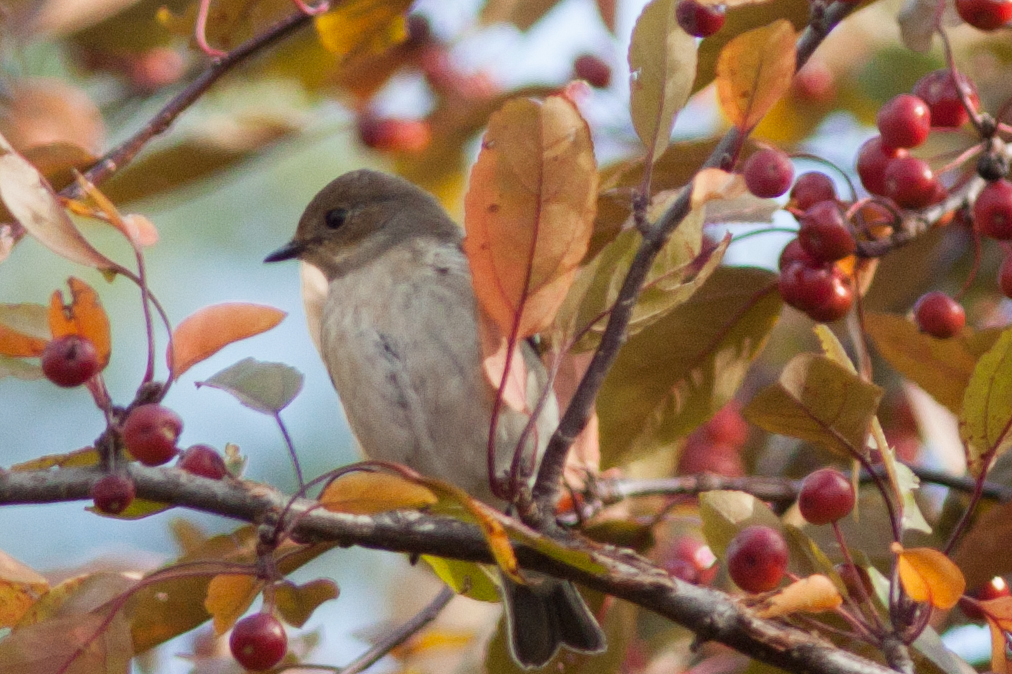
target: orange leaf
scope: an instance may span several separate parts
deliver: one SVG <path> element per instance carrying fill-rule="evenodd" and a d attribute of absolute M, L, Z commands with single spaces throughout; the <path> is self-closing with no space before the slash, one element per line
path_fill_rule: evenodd
<path fill-rule="evenodd" d="M 214 576 L 209 583 L 204 603 L 204 607 L 213 618 L 215 633 L 219 636 L 232 627 L 235 623 L 248 609 L 264 586 L 264 581 L 258 579 L 252 574 L 222 574 Z"/>
<path fill-rule="evenodd" d="M 45 348 L 47 341 L 15 331 L 0 324 L 0 355 L 15 357 L 39 357 Z"/>
<path fill-rule="evenodd" d="M 244 303 L 223 303 L 202 308 L 182 321 L 173 332 L 172 350 L 167 355 L 167 361 L 175 379 L 196 364 L 206 359 L 228 344 L 262 333 L 276 326 L 287 314 L 280 310 L 268 306 Z"/>
<path fill-rule="evenodd" d="M 518 323 L 518 338 L 529 337 L 550 325 L 572 282 L 577 267 L 587 250 L 596 210 L 597 175 L 589 129 L 573 104 L 561 96 L 550 96 L 543 104 L 527 99 L 512 99 L 491 117 L 479 156 L 471 174 L 469 190 L 465 198 L 465 251 L 468 257 L 478 302 L 506 335 L 512 333 L 514 323 Z"/>
<path fill-rule="evenodd" d="M 319 498 L 320 503 L 327 511 L 355 514 L 373 514 L 400 509 L 418 509 L 435 504 L 439 499 L 426 487 L 401 476 L 379 472 L 352 472 L 335 479 L 324 489 Z"/>
<path fill-rule="evenodd" d="M 74 201 L 75 209 L 72 204 L 67 206 L 78 212 L 95 217 L 99 217 L 113 226 L 126 236 L 135 249 L 155 243 L 158 239 L 158 233 L 153 224 L 144 216 L 133 214 L 122 216 L 112 202 L 94 185 L 83 176 L 77 175 L 77 184 L 86 196 L 90 198 L 101 213 L 101 217 L 93 211 L 89 213 L 81 210 L 90 208 L 85 204 Z"/>
<path fill-rule="evenodd" d="M 528 411 L 527 398 L 527 371 L 522 353 L 519 345 L 514 345 L 509 364 L 510 370 L 503 387 L 503 378 L 506 366 L 508 347 L 508 340 L 501 333 L 498 326 L 479 307 L 479 334 L 483 368 L 486 378 L 493 390 L 498 391 L 502 386 L 502 401 L 511 408 L 521 411 Z"/>
<path fill-rule="evenodd" d="M 81 280 L 72 277 L 68 279 L 72 300 L 70 305 L 65 305 L 62 292 L 57 289 L 51 297 L 49 313 L 49 324 L 54 339 L 69 335 L 76 335 L 91 341 L 99 355 L 100 369 L 108 364 L 111 352 L 111 341 L 109 320 L 94 290 Z"/>
<path fill-rule="evenodd" d="M 918 548 L 904 549 L 899 543 L 893 543 L 891 549 L 898 557 L 898 571 L 903 588 L 912 599 L 919 602 L 928 602 L 940 609 L 953 608 L 965 591 L 965 580 L 959 568 L 944 554 L 931 548 Z"/>
<path fill-rule="evenodd" d="M 768 25 L 746 32 L 736 37 L 726 44 L 719 55 L 716 66 L 716 83 L 719 102 L 724 113 L 737 127 L 748 130 L 755 126 L 789 88 L 793 78 L 796 65 L 795 32 L 790 22 L 782 18 Z"/>
<path fill-rule="evenodd" d="M 792 583 L 769 599 L 757 612 L 762 618 L 773 618 L 798 613 L 815 613 L 833 610 L 842 604 L 843 599 L 833 582 L 826 575 L 816 574 Z"/>
<path fill-rule="evenodd" d="M 992 648 L 991 671 L 997 674 L 1007 674 L 1009 670 L 1006 654 L 1006 641 L 1005 636 L 1001 628 L 993 621 L 988 618 L 987 622 L 990 630 L 992 643 Z"/>

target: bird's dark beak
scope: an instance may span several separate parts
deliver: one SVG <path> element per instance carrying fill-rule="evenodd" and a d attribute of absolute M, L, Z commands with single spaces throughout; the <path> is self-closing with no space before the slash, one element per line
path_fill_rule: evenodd
<path fill-rule="evenodd" d="M 300 242 L 294 240 L 289 242 L 265 257 L 264 262 L 267 263 L 282 261 L 299 257 L 304 250 L 305 246 Z"/>

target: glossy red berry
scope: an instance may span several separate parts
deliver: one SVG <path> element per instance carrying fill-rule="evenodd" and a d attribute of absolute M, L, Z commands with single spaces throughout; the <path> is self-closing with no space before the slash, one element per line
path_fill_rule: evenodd
<path fill-rule="evenodd" d="M 220 480 L 229 473 L 223 458 L 215 449 L 205 444 L 199 444 L 189 447 L 180 454 L 177 466 L 185 471 L 211 479 Z"/>
<path fill-rule="evenodd" d="M 965 313 L 963 307 L 956 301 L 945 293 L 938 291 L 933 291 L 925 294 L 917 301 L 914 307 L 915 319 L 921 331 L 937 338 L 948 338 L 960 333 L 965 325 Z"/>
<path fill-rule="evenodd" d="M 143 464 L 153 466 L 164 464 L 177 454 L 176 441 L 182 429 L 182 421 L 178 415 L 170 409 L 158 404 L 146 404 L 137 407 L 132 410 L 123 425 L 122 436 L 128 451 Z"/>
<path fill-rule="evenodd" d="M 760 525 L 754 525 L 744 529 L 736 535 L 728 546 L 726 557 L 728 571 L 731 578 L 739 587 L 747 592 L 758 593 L 773 590 L 779 585 L 785 573 L 789 559 L 788 547 L 782 535 L 772 528 Z"/>
<path fill-rule="evenodd" d="M 817 262 L 832 262 L 843 258 L 854 253 L 856 249 L 856 241 L 840 207 L 835 201 L 822 201 L 806 210 L 800 221 L 798 240 L 802 249 Z"/>
<path fill-rule="evenodd" d="M 966 594 L 978 601 L 987 601 L 1012 596 L 1012 592 L 1008 585 L 1002 577 L 996 575 L 992 580 L 977 588 L 971 591 Z M 983 621 L 985 618 L 984 614 L 975 602 L 967 601 L 965 598 L 960 600 L 960 607 L 968 618 L 975 621 Z"/>
<path fill-rule="evenodd" d="M 584 80 L 593 87 L 598 88 L 607 88 L 611 81 L 612 72 L 611 67 L 600 58 L 591 54 L 584 54 L 577 57 L 574 62 L 573 71 L 576 78 Z"/>
<path fill-rule="evenodd" d="M 797 238 L 794 238 L 786 245 L 782 251 L 778 261 L 778 269 L 782 271 L 792 262 L 801 262 L 812 267 L 819 265 L 803 248 Z"/>
<path fill-rule="evenodd" d="M 998 276 L 998 285 L 1002 293 L 1007 297 L 1012 298 L 1012 255 L 1006 255 L 999 269 Z"/>
<path fill-rule="evenodd" d="M 248 670 L 259 671 L 272 669 L 283 659 L 287 651 L 287 636 L 281 623 L 274 616 L 264 613 L 258 613 L 246 617 L 238 621 L 233 628 L 229 641 L 230 651 L 237 662 Z"/>
<path fill-rule="evenodd" d="M 924 208 L 934 202 L 937 195 L 938 183 L 928 163 L 921 159 L 909 156 L 895 158 L 889 161 L 886 167 L 884 175 L 884 186 L 885 194 L 903 208 L 914 209 Z"/>
<path fill-rule="evenodd" d="M 821 322 L 831 322 L 843 317 L 851 308 L 853 301 L 853 288 L 849 278 L 833 265 L 810 266 L 802 262 L 795 261 L 789 264 L 781 273 L 779 287 L 782 298 L 788 304 L 806 313 L 814 320 Z"/>
<path fill-rule="evenodd" d="M 93 377 L 100 369 L 97 351 L 91 341 L 76 335 L 67 335 L 48 342 L 41 356 L 41 368 L 46 378 L 59 386 L 67 388 L 79 386 Z"/>
<path fill-rule="evenodd" d="M 886 192 L 885 187 L 885 171 L 889 161 L 895 158 L 907 156 L 907 150 L 900 148 L 893 148 L 883 145 L 881 137 L 877 136 L 865 142 L 858 151 L 856 167 L 862 184 L 869 193 L 880 196 L 884 196 Z"/>
<path fill-rule="evenodd" d="M 931 72 L 924 76 L 914 85 L 912 93 L 921 99 L 929 106 L 932 127 L 957 128 L 969 121 L 969 115 L 962 103 L 953 73 L 947 67 Z M 969 101 L 974 108 L 978 110 L 980 102 L 977 91 L 972 82 L 960 74 L 959 79 L 967 93 Z"/>
<path fill-rule="evenodd" d="M 836 522 L 851 512 L 855 503 L 855 492 L 849 480 L 837 470 L 828 468 L 815 471 L 807 476 L 803 482 L 798 496 L 798 507 L 805 520 L 812 524 L 821 525 Z"/>
<path fill-rule="evenodd" d="M 792 185 L 794 174 L 793 166 L 787 154 L 777 148 L 764 148 L 752 154 L 745 162 L 743 168 L 743 175 L 747 188 L 753 195 L 763 198 L 774 198 L 785 194 Z"/>
<path fill-rule="evenodd" d="M 819 172 L 807 172 L 798 177 L 790 194 L 796 208 L 803 211 L 822 201 L 834 200 L 836 196 L 835 186 L 833 182 L 826 174 Z"/>
<path fill-rule="evenodd" d="M 680 0 L 676 7 L 676 20 L 683 30 L 692 36 L 704 38 L 712 35 L 719 31 L 724 24 L 726 16 L 726 9 L 724 5 L 714 5 L 701 3 L 696 0 Z"/>
<path fill-rule="evenodd" d="M 1012 183 L 1007 178 L 986 184 L 973 206 L 973 214 L 976 225 L 982 235 L 1001 240 L 1012 239 Z"/>
<path fill-rule="evenodd" d="M 90 493 L 96 509 L 106 514 L 118 514 L 124 511 L 135 498 L 135 486 L 132 480 L 127 476 L 118 474 L 108 474 L 99 479 L 92 487 Z"/>
<path fill-rule="evenodd" d="M 853 304 L 854 296 L 853 284 L 848 276 L 834 266 L 830 270 L 830 277 L 829 294 L 824 300 L 807 308 L 806 313 L 810 318 L 818 322 L 829 323 L 843 318 L 850 310 Z"/>
<path fill-rule="evenodd" d="M 979 29 L 988 31 L 994 30 L 1012 22 L 1012 0 L 956 0 L 955 5 L 957 12 L 965 22 Z"/>
<path fill-rule="evenodd" d="M 930 132 L 931 124 L 930 110 L 925 102 L 913 94 L 899 94 L 882 106 L 877 115 L 877 124 L 884 145 L 894 148 L 910 148 L 919 146 L 926 140 Z"/>

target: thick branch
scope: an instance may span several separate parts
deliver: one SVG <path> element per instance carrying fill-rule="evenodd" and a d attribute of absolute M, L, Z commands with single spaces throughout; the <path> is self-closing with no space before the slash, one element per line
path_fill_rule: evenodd
<path fill-rule="evenodd" d="M 691 186 L 683 189 L 681 194 L 654 225 L 646 231 L 612 310 L 599 347 L 550 441 L 540 467 L 532 495 L 535 507 L 534 518 L 545 528 L 550 526 L 567 454 L 573 442 L 589 421 L 598 393 L 626 338 L 626 330 L 641 289 L 654 259 L 674 231 L 690 211 Z M 856 3 L 834 2 L 815 16 L 797 41 L 797 69 L 801 68 L 833 27 L 856 7 Z M 731 128 L 702 166 L 730 169 L 738 150 L 750 131 Z"/>
<path fill-rule="evenodd" d="M 718 641 L 760 660 L 793 672 L 823 674 L 890 674 L 890 669 L 837 647 L 809 633 L 781 623 L 757 618 L 751 611 L 721 592 L 687 584 L 672 578 L 641 557 L 624 550 L 573 540 L 567 546 L 587 552 L 598 567 L 590 571 L 563 563 L 521 543 L 514 545 L 521 567 L 568 579 L 649 609 L 691 629 L 703 639 Z M 486 543 L 477 526 L 452 519 L 411 511 L 398 511 L 369 516 L 334 513 L 318 510 L 307 512 L 314 504 L 305 500 L 297 502 L 291 512 L 301 518 L 295 530 L 301 540 L 329 541 L 391 551 L 433 555 L 485 563 L 493 562 Z M 287 497 L 265 485 L 203 479 L 176 469 L 153 469 L 130 465 L 129 471 L 136 484 L 137 496 L 252 522 L 262 521 L 267 514 L 280 512 Z M 103 474 L 96 469 L 63 469 L 51 471 L 9 472 L 0 474 L 0 505 L 56 502 L 87 499 L 91 487 Z"/>

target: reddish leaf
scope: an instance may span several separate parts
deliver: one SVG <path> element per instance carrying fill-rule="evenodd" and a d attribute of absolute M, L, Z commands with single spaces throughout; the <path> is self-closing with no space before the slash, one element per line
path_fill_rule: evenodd
<path fill-rule="evenodd" d="M 508 339 L 501 332 L 498 326 L 479 307 L 479 335 L 482 354 L 482 366 L 487 380 L 495 392 L 502 389 L 501 400 L 511 408 L 521 411 L 527 411 L 527 370 L 520 346 L 515 343 L 512 349 L 512 355 L 509 359 L 509 375 L 503 382 L 509 349 Z"/>
<path fill-rule="evenodd" d="M 195 364 L 206 359 L 228 344 L 262 333 L 276 326 L 288 314 L 270 306 L 242 303 L 223 303 L 202 308 L 181 322 L 173 333 L 172 350 L 167 353 L 167 361 L 175 379 Z"/>
<path fill-rule="evenodd" d="M 596 3 L 599 15 L 606 28 L 613 34 L 615 34 L 616 26 L 616 4 L 617 0 L 596 0 Z"/>
<path fill-rule="evenodd" d="M 492 116 L 465 200 L 465 251 L 468 255 L 478 301 L 505 334 L 511 334 L 515 321 L 519 325 L 518 338 L 530 336 L 549 326 L 587 249 L 596 207 L 597 175 L 588 127 L 574 106 L 566 99 L 554 95 L 542 103 L 524 99 L 511 100 Z"/>
<path fill-rule="evenodd" d="M 716 65 L 716 80 L 718 97 L 722 110 L 734 125 L 746 130 L 753 128 L 790 87 L 796 65 L 795 32 L 790 22 L 780 19 L 769 25 L 743 33 L 727 43 L 721 52 Z"/>
<path fill-rule="evenodd" d="M 49 313 L 49 324 L 54 339 L 69 335 L 76 335 L 91 341 L 97 351 L 101 369 L 108 364 L 111 352 L 111 341 L 109 320 L 94 290 L 81 280 L 72 277 L 67 280 L 71 293 L 71 305 L 66 305 L 61 291 L 55 291 L 51 297 Z"/>

